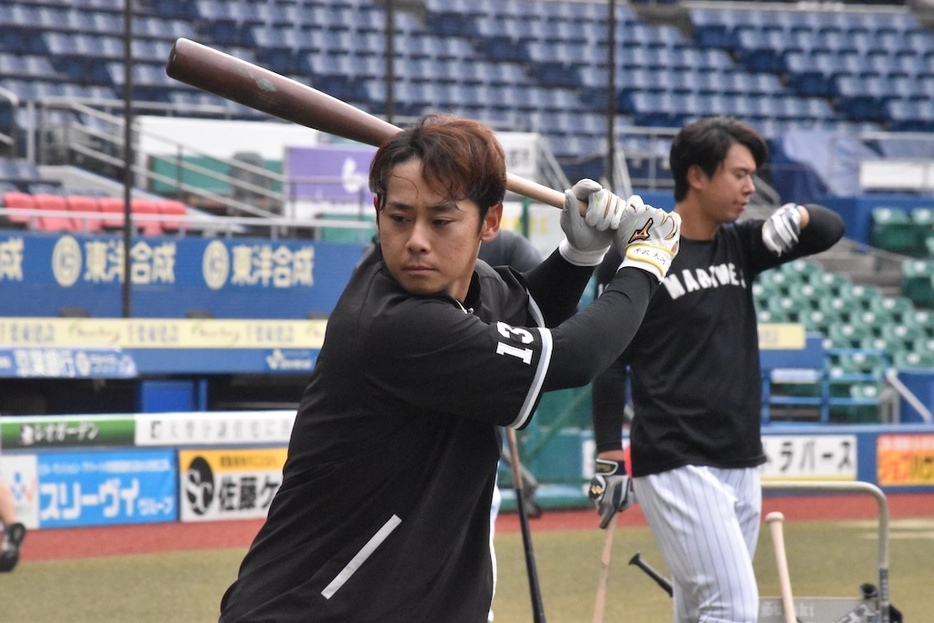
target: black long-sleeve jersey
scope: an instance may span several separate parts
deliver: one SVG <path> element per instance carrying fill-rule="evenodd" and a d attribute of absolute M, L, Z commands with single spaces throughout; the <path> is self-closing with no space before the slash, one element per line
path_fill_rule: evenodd
<path fill-rule="evenodd" d="M 761 438 L 761 378 L 757 324 L 752 291 L 753 278 L 767 269 L 829 248 L 844 234 L 841 217 L 821 206 L 808 206 L 810 221 L 793 251 L 778 258 L 763 245 L 761 233 L 763 220 L 751 220 L 720 226 L 712 240 L 681 239 L 680 248 L 664 281 L 649 306 L 642 326 L 624 354 L 605 375 L 619 375 L 619 367 L 629 365 L 634 416 L 629 435 L 633 476 L 643 476 L 687 465 L 705 465 L 726 468 L 752 467 L 765 462 Z M 621 448 L 623 402 L 611 405 L 602 400 L 594 400 L 594 421 L 597 452 Z M 611 271 L 617 258 L 608 255 L 604 264 Z"/>
<path fill-rule="evenodd" d="M 359 264 L 328 322 L 324 343 L 298 410 L 281 485 L 264 524 L 243 561 L 238 577 L 222 599 L 221 621 L 334 621 L 375 622 L 412 621 L 485 622 L 493 596 L 489 511 L 501 446 L 499 426 L 525 427 L 543 391 L 586 383 L 620 354 L 642 320 L 646 305 L 659 284 L 641 269 L 622 269 L 602 299 L 558 326 L 573 313 L 593 270 L 570 265 L 557 252 L 526 275 L 478 262 L 466 301 L 462 304 L 447 296 L 414 296 L 405 292 L 386 270 L 377 249 Z"/>

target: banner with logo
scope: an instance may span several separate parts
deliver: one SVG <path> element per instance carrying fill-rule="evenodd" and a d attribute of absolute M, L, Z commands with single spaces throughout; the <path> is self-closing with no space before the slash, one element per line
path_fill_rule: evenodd
<path fill-rule="evenodd" d="M 240 449 L 183 450 L 178 453 L 179 464 L 180 520 L 185 521 L 199 521 L 262 518 L 266 516 L 270 504 L 282 481 L 282 472 L 288 449 L 282 448 Z"/>
<path fill-rule="evenodd" d="M 177 495 L 176 468 L 174 450 L 145 450 L 45 453 L 37 454 L 36 471 L 38 478 L 38 523 L 41 528 L 169 522 L 177 519 Z"/>
<path fill-rule="evenodd" d="M 194 313 L 222 318 L 302 318 L 327 315 L 331 311 L 361 255 L 361 244 L 296 240 L 148 236 L 134 238 L 129 249 L 129 262 L 132 310 L 145 310 L 148 317 L 182 318 Z M 122 317 L 124 258 L 123 238 L 115 235 L 59 234 L 10 231 L 0 233 L 0 310 L 0 316 L 48 316 L 86 314 L 95 317 Z"/>

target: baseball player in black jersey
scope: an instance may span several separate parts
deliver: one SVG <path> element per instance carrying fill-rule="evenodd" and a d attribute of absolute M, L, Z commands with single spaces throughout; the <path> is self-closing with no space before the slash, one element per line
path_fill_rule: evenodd
<path fill-rule="evenodd" d="M 632 198 L 624 202 L 587 179 L 568 190 L 560 222 L 567 238 L 537 267 L 526 274 L 476 261 L 480 244 L 495 237 L 501 217 L 506 178 L 503 151 L 489 127 L 467 120 L 431 114 L 389 140 L 377 151 L 369 172 L 379 232 L 379 247 L 358 265 L 328 321 L 324 343 L 298 409 L 280 489 L 221 606 L 220 621 L 482 622 L 488 618 L 492 596 L 490 505 L 501 446 L 497 427 L 525 427 L 544 391 L 585 385 L 620 355 L 642 322 L 644 311 L 677 251 L 680 220 Z M 575 314 L 581 293 L 611 244 L 627 256 L 599 299 Z M 578 213 L 578 202 L 587 202 L 584 218 Z"/>
<path fill-rule="evenodd" d="M 752 129 L 735 119 L 719 117 L 700 120 L 683 128 L 672 142 L 670 162 L 675 184 L 676 213 L 683 217 L 681 248 L 660 288 L 650 303 L 643 325 L 619 360 L 594 385 L 594 427 L 598 454 L 594 490 L 602 528 L 632 501 L 629 478 L 624 468 L 621 437 L 623 414 L 621 369 L 629 365 L 634 415 L 630 432 L 632 486 L 672 576 L 675 622 L 754 622 L 758 615 L 758 590 L 752 564 L 760 524 L 761 492 L 758 467 L 765 462 L 761 436 L 761 385 L 757 325 L 751 286 L 755 275 L 789 261 L 828 249 L 843 236 L 842 218 L 824 207 L 786 204 L 765 220 L 738 220 L 754 190 L 753 176 L 767 158 L 767 143 Z M 609 252 L 597 280 L 607 283 L 618 260 Z"/>

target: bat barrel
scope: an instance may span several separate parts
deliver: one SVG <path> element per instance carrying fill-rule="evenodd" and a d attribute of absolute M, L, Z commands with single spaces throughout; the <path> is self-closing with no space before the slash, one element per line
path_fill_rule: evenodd
<path fill-rule="evenodd" d="M 363 143 L 377 146 L 400 131 L 398 127 L 300 82 L 185 38 L 178 38 L 171 49 L 166 67 L 166 75 L 179 81 L 284 120 Z"/>

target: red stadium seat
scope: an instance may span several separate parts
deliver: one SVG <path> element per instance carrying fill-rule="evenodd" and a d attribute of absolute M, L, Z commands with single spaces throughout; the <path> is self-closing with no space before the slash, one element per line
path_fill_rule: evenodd
<path fill-rule="evenodd" d="M 12 211 L 19 210 L 31 210 L 36 208 L 34 197 L 30 194 L 19 192 L 6 192 L 2 194 L 2 206 Z M 9 225 L 22 229 L 30 227 L 30 223 L 35 217 L 24 214 L 17 214 L 13 213 L 6 216 L 6 220 Z"/>
<path fill-rule="evenodd" d="M 103 197 L 98 199 L 100 210 L 104 216 L 101 224 L 104 231 L 111 231 L 124 228 L 125 217 L 124 200 L 119 197 Z"/>
<path fill-rule="evenodd" d="M 180 201 L 174 200 L 163 200 L 158 203 L 161 214 L 165 216 L 186 217 L 188 212 L 187 206 Z M 182 224 L 180 220 L 166 220 L 162 222 L 162 229 L 166 232 L 177 232 L 182 228 Z"/>
<path fill-rule="evenodd" d="M 59 195 L 45 194 L 34 194 L 36 208 L 44 211 L 63 213 L 61 214 L 40 215 L 38 218 L 38 230 L 55 232 L 68 231 L 75 229 L 73 221 L 70 216 L 64 214 L 67 210 L 67 204 L 65 198 Z"/>
<path fill-rule="evenodd" d="M 150 220 L 144 217 L 160 214 L 160 210 L 156 201 L 138 198 L 133 198 L 131 202 L 131 208 L 136 228 L 144 235 L 162 235 L 163 231 L 161 220 Z M 137 216 L 143 216 L 137 220 Z"/>
<path fill-rule="evenodd" d="M 95 197 L 80 195 L 70 195 L 66 197 L 66 202 L 69 210 L 78 213 L 100 213 L 100 206 L 97 198 Z M 102 219 L 84 216 L 79 217 L 73 217 L 75 230 L 90 233 L 96 233 L 102 231 Z"/>

